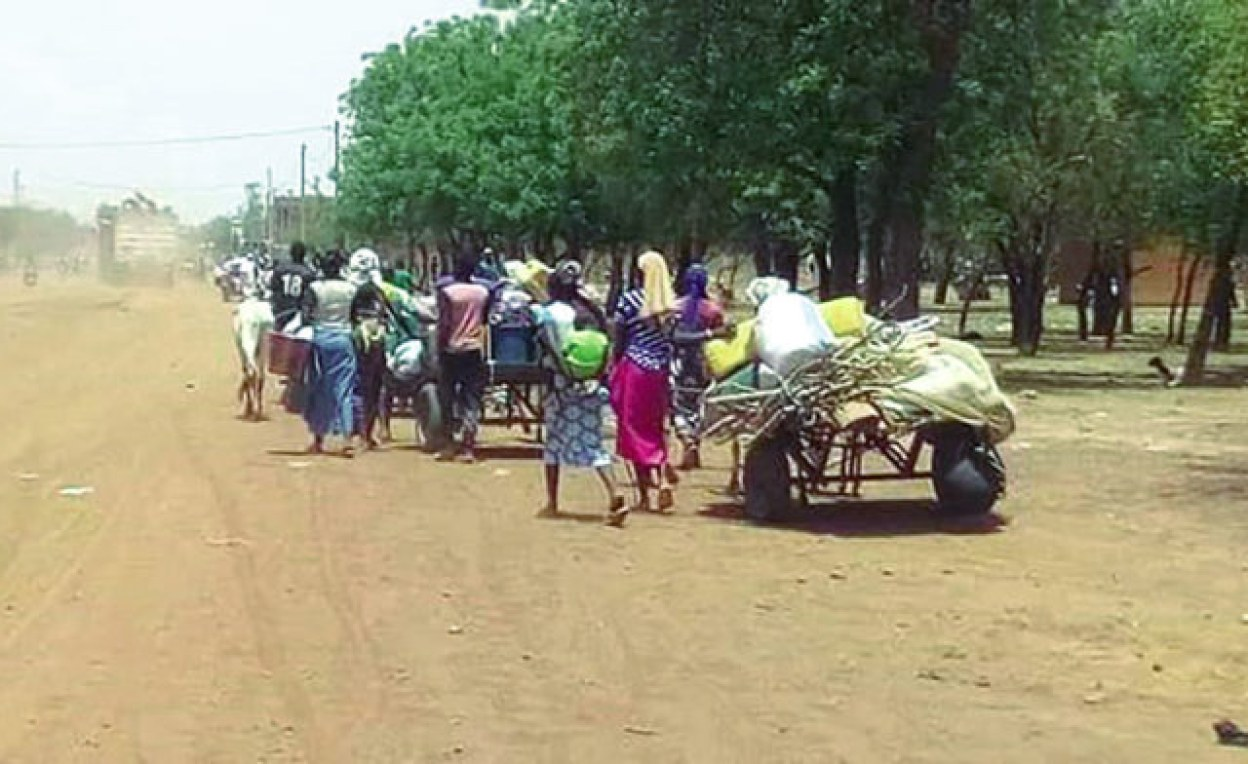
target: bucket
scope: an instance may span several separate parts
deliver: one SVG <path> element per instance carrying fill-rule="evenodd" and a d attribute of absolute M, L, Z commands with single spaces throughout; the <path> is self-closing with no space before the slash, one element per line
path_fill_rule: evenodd
<path fill-rule="evenodd" d="M 311 341 L 278 332 L 269 332 L 268 336 L 269 348 L 269 359 L 268 372 L 276 375 L 297 378 L 301 376 L 303 368 L 311 351 L 312 345 Z"/>
<path fill-rule="evenodd" d="M 502 325 L 491 327 L 491 338 L 492 360 L 498 365 L 531 365 L 537 363 L 537 349 L 534 329 L 528 326 Z"/>
<path fill-rule="evenodd" d="M 855 297 L 844 297 L 835 299 L 820 305 L 820 311 L 824 320 L 833 333 L 838 337 L 862 336 L 865 331 L 865 312 L 863 302 Z"/>

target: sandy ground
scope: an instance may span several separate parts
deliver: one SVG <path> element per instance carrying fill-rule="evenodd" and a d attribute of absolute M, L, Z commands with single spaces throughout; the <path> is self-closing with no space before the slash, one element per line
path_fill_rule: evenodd
<path fill-rule="evenodd" d="M 958 534 L 934 522 L 923 502 L 877 502 L 860 508 L 820 509 L 807 523 L 763 529 L 735 520 L 715 488 L 724 482 L 723 458 L 682 486 L 675 517 L 636 516 L 622 532 L 599 525 L 597 489 L 589 475 L 570 480 L 565 504 L 584 516 L 555 522 L 532 517 L 542 500 L 537 462 L 499 456 L 476 466 L 441 465 L 403 446 L 350 461 L 292 455 L 305 441 L 299 421 L 280 413 L 261 425 L 237 421 L 229 312 L 206 287 L 124 291 L 50 280 L 34 289 L 0 281 L 0 647 L 0 761 L 864 762 L 1120 762 L 1241 761 L 1244 753 L 1216 748 L 1208 724 L 1223 715 L 1248 721 L 1248 552 L 1242 465 L 1248 452 L 1248 418 L 1240 391 L 1043 392 L 1021 402 L 1022 430 L 1006 449 L 1014 485 L 1002 509 L 1014 522 L 999 534 Z M 63 497 L 65 486 L 93 486 L 90 496 Z"/>

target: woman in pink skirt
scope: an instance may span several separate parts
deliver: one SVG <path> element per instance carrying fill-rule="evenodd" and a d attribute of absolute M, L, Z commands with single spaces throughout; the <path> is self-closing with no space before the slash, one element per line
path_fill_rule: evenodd
<path fill-rule="evenodd" d="M 616 337 L 616 360 L 610 380 L 611 402 L 617 417 L 617 455 L 632 464 L 636 475 L 640 500 L 637 509 L 651 512 L 650 495 L 652 487 L 658 487 L 658 509 L 663 512 L 674 504 L 672 488 L 667 479 L 668 458 L 665 428 L 670 408 L 669 373 L 672 357 L 672 347 L 665 325 L 675 310 L 675 298 L 666 261 L 659 252 L 649 251 L 638 259 L 638 268 L 642 287 L 628 291 L 620 297 L 615 317 Z"/>

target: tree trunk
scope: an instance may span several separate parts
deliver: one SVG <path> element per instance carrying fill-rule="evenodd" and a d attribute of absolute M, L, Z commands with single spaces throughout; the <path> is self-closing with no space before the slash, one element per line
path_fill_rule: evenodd
<path fill-rule="evenodd" d="M 963 300 L 959 318 L 958 331 L 958 335 L 961 337 L 966 336 L 969 313 L 975 297 L 983 286 L 984 278 L 983 272 L 978 272 L 970 281 L 970 288 L 966 293 Z"/>
<path fill-rule="evenodd" d="M 1037 354 L 1043 333 L 1043 316 L 1046 288 L 1046 261 L 1042 254 L 1047 242 L 1038 234 L 1015 243 L 1023 249 L 1005 253 L 1004 262 L 1009 280 L 1010 311 L 1012 320 L 1011 341 L 1021 354 L 1029 357 Z"/>
<path fill-rule="evenodd" d="M 933 298 L 933 304 L 943 306 L 947 304 L 949 290 L 953 275 L 953 260 L 951 252 L 942 252 L 942 256 L 939 264 L 939 270 Z"/>
<path fill-rule="evenodd" d="M 1180 250 L 1175 282 L 1169 308 L 1166 341 L 1167 346 L 1176 342 L 1177 336 L 1176 319 L 1183 293 L 1184 277 L 1186 270 L 1187 253 L 1185 248 Z"/>
<path fill-rule="evenodd" d="M 1134 328 L 1133 284 L 1136 276 L 1134 268 L 1133 243 L 1129 239 L 1121 256 L 1122 266 L 1122 310 L 1121 333 L 1125 335 L 1134 335 Z"/>
<path fill-rule="evenodd" d="M 819 300 L 823 302 L 832 299 L 835 295 L 835 290 L 833 284 L 833 273 L 831 260 L 832 244 L 830 240 L 823 242 L 817 246 L 813 256 L 815 261 L 818 281 L 817 285 Z"/>
<path fill-rule="evenodd" d="M 1241 185 L 1236 190 L 1235 202 L 1230 213 L 1230 223 L 1216 251 L 1214 269 L 1208 295 L 1188 355 L 1182 382 L 1186 385 L 1198 385 L 1202 383 L 1215 322 L 1219 314 L 1228 311 L 1233 289 L 1233 260 L 1248 209 L 1248 185 Z M 1229 325 L 1229 315 L 1226 320 Z"/>
<path fill-rule="evenodd" d="M 776 274 L 789 281 L 794 291 L 798 290 L 799 272 L 801 264 L 801 251 L 800 246 L 793 242 L 785 240 L 778 240 L 775 244 L 773 252 L 775 262 L 774 266 Z"/>
<path fill-rule="evenodd" d="M 609 284 L 606 305 L 608 316 L 614 315 L 619 298 L 625 290 L 625 264 L 626 252 L 623 246 L 617 244 L 612 246 L 610 252 L 610 265 Z"/>
<path fill-rule="evenodd" d="M 920 301 L 919 284 L 919 262 L 923 244 L 923 226 L 925 205 L 934 157 L 939 122 L 943 107 L 953 93 L 956 73 L 960 61 L 962 35 L 970 24 L 971 0 L 922 0 L 912 5 L 928 64 L 928 73 L 912 114 L 904 126 L 899 144 L 899 153 L 897 195 L 891 200 L 888 221 L 890 232 L 888 266 L 890 299 L 902 298 L 896 310 L 898 318 L 909 319 L 918 315 Z"/>
<path fill-rule="evenodd" d="M 1186 278 L 1183 294 L 1177 340 L 1177 344 L 1181 346 L 1186 345 L 1186 331 L 1188 323 L 1188 318 L 1194 291 L 1194 284 L 1204 256 L 1200 253 L 1195 253 L 1191 260 Z"/>
<path fill-rule="evenodd" d="M 868 310 L 873 312 L 877 311 L 882 307 L 884 290 L 884 276 L 883 269 L 884 247 L 887 232 L 885 222 L 873 218 L 869 227 L 868 232 L 866 265 L 867 269 L 865 291 L 865 302 Z"/>
<path fill-rule="evenodd" d="M 830 269 L 827 274 L 828 282 L 825 290 L 825 275 L 821 268 L 820 295 L 822 299 L 858 294 L 858 285 L 861 238 L 859 226 L 858 191 L 857 168 L 851 165 L 838 174 L 832 189 L 833 233 L 826 259 L 830 260 Z M 821 260 L 822 266 L 829 264 Z"/>
<path fill-rule="evenodd" d="M 1230 281 L 1224 287 L 1216 312 L 1212 344 L 1212 349 L 1219 352 L 1229 351 L 1230 347 L 1232 328 L 1232 307 L 1234 287 L 1233 272 L 1225 277 Z"/>

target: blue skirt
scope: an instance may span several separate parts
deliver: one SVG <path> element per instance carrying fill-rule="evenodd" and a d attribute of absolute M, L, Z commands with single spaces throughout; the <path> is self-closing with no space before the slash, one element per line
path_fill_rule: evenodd
<path fill-rule="evenodd" d="M 352 399 L 357 370 L 354 346 L 350 332 L 345 329 L 330 329 L 316 328 L 311 356 L 306 368 L 307 401 L 304 412 L 304 418 L 312 434 L 323 437 L 328 434 L 347 436 L 354 432 Z"/>

